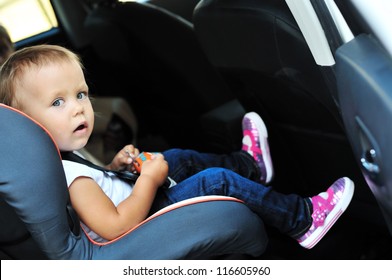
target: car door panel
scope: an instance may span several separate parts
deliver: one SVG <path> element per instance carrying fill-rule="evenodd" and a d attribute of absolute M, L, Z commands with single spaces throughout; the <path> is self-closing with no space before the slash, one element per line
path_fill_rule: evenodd
<path fill-rule="evenodd" d="M 390 231 L 392 234 L 392 153 L 390 148 L 392 141 L 392 130 L 389 125 L 392 118 L 392 60 L 390 56 L 377 42 L 374 38 L 368 35 L 363 34 L 338 48 L 336 55 L 336 75 L 340 107 L 349 139 L 352 145 L 355 156 L 368 185 L 375 196 L 384 215 Z"/>

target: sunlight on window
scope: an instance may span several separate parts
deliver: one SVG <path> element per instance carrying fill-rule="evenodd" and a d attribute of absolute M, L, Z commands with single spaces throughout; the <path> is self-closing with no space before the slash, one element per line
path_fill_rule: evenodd
<path fill-rule="evenodd" d="M 7 29 L 10 34 L 12 41 L 16 42 L 21 40 L 44 32 L 58 26 L 58 24 L 52 7 L 49 0 L 0 0 L 0 23 Z"/>

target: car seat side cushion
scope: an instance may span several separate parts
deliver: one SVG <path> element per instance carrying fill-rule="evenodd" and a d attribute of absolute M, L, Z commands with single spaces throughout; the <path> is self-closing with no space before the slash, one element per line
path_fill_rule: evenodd
<path fill-rule="evenodd" d="M 187 199 L 173 204 L 165 207 L 147 218 L 143 221 L 128 231 L 117 238 L 107 242 L 97 242 L 92 239 L 88 236 L 87 236 L 92 243 L 102 246 L 115 242 L 120 239 L 124 236 L 130 234 L 135 230 L 141 227 L 145 224 L 167 213 L 186 206 L 202 203 L 216 201 L 230 201 L 239 203 L 243 203 L 242 201 L 236 198 L 216 195 L 212 195 L 210 196 L 204 196 Z M 86 236 L 88 234 L 85 232 Z"/>

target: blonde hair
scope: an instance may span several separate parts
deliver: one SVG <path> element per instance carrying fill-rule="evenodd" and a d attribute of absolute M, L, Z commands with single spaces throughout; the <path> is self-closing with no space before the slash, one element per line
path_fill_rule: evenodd
<path fill-rule="evenodd" d="M 70 50 L 64 47 L 56 45 L 44 45 L 31 46 L 18 50 L 11 55 L 0 68 L 0 102 L 19 109 L 15 96 L 15 90 L 16 86 L 27 71 L 34 67 L 41 67 L 45 65 L 60 62 L 67 62 L 74 61 L 78 63 L 84 71 L 83 65 L 79 56 Z"/>

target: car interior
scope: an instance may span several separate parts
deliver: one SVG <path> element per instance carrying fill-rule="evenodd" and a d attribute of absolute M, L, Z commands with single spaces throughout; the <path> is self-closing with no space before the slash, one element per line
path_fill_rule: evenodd
<path fill-rule="evenodd" d="M 281 192 L 311 196 L 322 191 L 338 178 L 347 176 L 354 181 L 356 190 L 350 206 L 319 244 L 311 250 L 304 249 L 295 241 L 261 223 L 255 226 L 260 235 L 256 252 L 248 249 L 234 253 L 207 257 L 234 259 L 355 259 L 392 259 L 392 188 L 389 145 L 387 141 L 392 137 L 385 124 L 392 116 L 391 97 L 392 85 L 389 78 L 392 70 L 392 55 L 386 51 L 371 27 L 361 16 L 361 9 L 355 1 L 227 0 L 160 0 L 123 2 L 115 0 L 50 0 L 60 26 L 55 31 L 16 43 L 17 48 L 41 43 L 60 44 L 80 54 L 85 68 L 94 108 L 98 112 L 94 132 L 84 152 L 86 157 L 99 163 L 108 162 L 116 151 L 127 143 L 134 143 L 142 151 L 161 151 L 171 148 L 188 148 L 206 152 L 223 153 L 239 150 L 241 146 L 241 119 L 246 112 L 255 111 L 262 117 L 267 126 L 275 173 L 271 186 Z M 1 224 L 9 223 L 11 216 L 15 227 L 24 229 L 17 239 L 9 239 L 12 230 L 3 233 L 0 244 L 2 259 L 44 259 L 49 256 L 38 249 L 30 234 L 41 240 L 31 227 L 24 228 L 19 218 L 32 209 L 23 206 L 21 212 L 1 215 Z M 309 38 L 294 11 L 300 1 L 318 16 L 333 63 L 316 63 L 314 48 L 309 48 Z M 344 41 L 329 11 L 340 11 L 352 31 L 352 39 Z M 238 203 L 209 201 L 209 205 L 216 203 L 235 204 L 234 208 L 228 207 L 226 211 L 240 211 L 249 223 L 254 218 Z M 75 242 L 68 218 L 63 212 L 61 225 L 67 228 L 64 234 L 69 242 Z M 166 220 L 173 225 L 181 219 L 183 208 L 175 210 Z M 162 254 L 163 258 L 186 258 L 186 252 L 181 255 Z M 204 203 L 190 206 L 214 212 Z M 12 212 L 1 198 L 1 209 Z M 12 194 L 1 192 L 8 203 Z M 0 108 L 0 113 L 9 114 L 9 108 Z M 215 231 L 217 247 L 222 244 Z M 56 151 L 44 152 L 56 158 Z M 194 214 L 195 223 L 204 223 Z M 215 227 L 208 223 L 205 232 Z M 142 237 L 136 233 L 134 243 Z M 325 3 L 334 2 L 333 9 Z M 83 236 L 84 245 L 89 241 Z M 62 207 L 68 203 L 62 199 Z M 74 259 L 81 255 L 71 255 Z"/>

